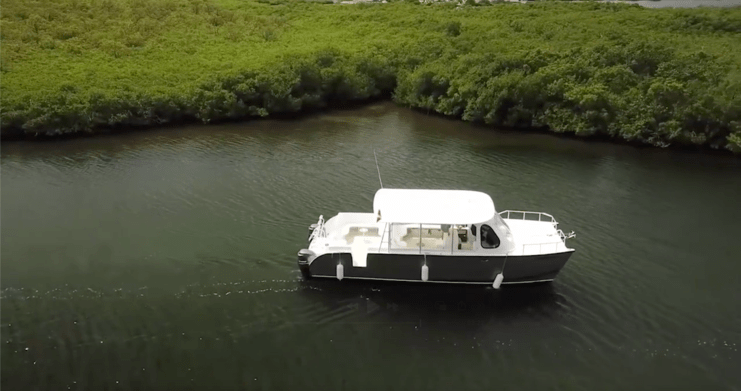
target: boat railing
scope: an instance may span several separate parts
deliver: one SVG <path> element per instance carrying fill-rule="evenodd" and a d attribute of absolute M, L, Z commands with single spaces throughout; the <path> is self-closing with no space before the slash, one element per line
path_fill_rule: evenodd
<path fill-rule="evenodd" d="M 535 221 L 537 216 L 537 221 L 551 222 L 552 223 L 557 224 L 556 219 L 551 215 L 547 213 L 542 212 L 524 211 L 510 210 L 506 210 L 498 213 L 504 219 L 517 219 Z M 521 218 L 519 217 L 521 214 Z"/>
<path fill-rule="evenodd" d="M 576 237 L 576 235 L 574 231 L 573 231 L 569 233 L 565 233 L 560 229 L 558 229 L 557 232 L 563 242 L 565 243 L 566 240 L 572 238 Z"/>
<path fill-rule="evenodd" d="M 327 233 L 325 227 L 325 222 L 323 218 L 323 215 L 320 215 L 318 222 L 316 223 L 314 228 L 309 238 L 309 242 L 310 242 L 315 238 L 325 238 L 327 237 Z"/>
<path fill-rule="evenodd" d="M 546 235 L 550 237 L 557 236 L 561 240 L 556 241 L 537 243 L 528 243 L 522 244 L 522 254 L 525 255 L 540 255 L 540 254 L 557 252 L 560 244 L 562 244 L 565 246 L 566 239 L 574 238 L 576 235 L 573 231 L 569 233 L 564 233 L 560 228 L 555 232 L 557 233 Z M 537 248 L 537 251 L 534 250 Z"/>

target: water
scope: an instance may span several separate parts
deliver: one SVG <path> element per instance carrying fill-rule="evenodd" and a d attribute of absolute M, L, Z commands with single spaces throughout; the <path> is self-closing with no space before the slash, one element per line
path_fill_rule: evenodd
<path fill-rule="evenodd" d="M 546 135 L 493 131 L 380 103 L 358 110 L 335 112 L 296 121 L 262 121 L 217 126 L 170 129 L 47 143 L 2 143 L 2 328 L 2 390 L 295 389 L 401 390 L 506 389 L 573 390 L 740 390 L 741 294 L 738 277 L 741 272 L 741 207 L 741 161 L 736 158 L 592 143 Z M 490 193 L 497 208 L 545 211 L 556 216 L 565 230 L 576 230 L 575 254 L 554 283 L 536 286 L 492 288 L 300 280 L 295 253 L 305 245 L 308 224 L 341 211 L 372 211 L 372 196 L 379 186 L 372 149 L 376 148 L 385 187 L 471 189 Z"/>

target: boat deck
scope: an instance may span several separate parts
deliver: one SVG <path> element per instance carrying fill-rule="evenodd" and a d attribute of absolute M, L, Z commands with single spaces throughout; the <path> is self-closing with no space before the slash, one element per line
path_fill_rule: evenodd
<path fill-rule="evenodd" d="M 309 248 L 316 253 L 341 252 L 350 252 L 356 241 L 361 241 L 368 249 L 368 253 L 403 253 L 452 254 L 491 254 L 490 250 L 485 250 L 474 244 L 475 237 L 468 233 L 468 241 L 460 242 L 456 228 L 432 224 L 421 224 L 421 241 L 420 238 L 420 224 L 395 224 L 389 233 L 386 223 L 376 223 L 376 217 L 371 213 L 341 213 L 326 222 L 324 226 L 325 235 L 315 238 Z M 514 250 L 508 255 L 530 255 L 568 251 L 554 224 L 550 222 L 514 219 L 504 219 L 511 231 L 515 245 Z"/>
<path fill-rule="evenodd" d="M 509 227 L 514 239 L 516 246 L 514 252 L 510 255 L 531 255 L 567 251 L 568 249 L 564 243 L 557 229 L 553 223 L 544 221 L 525 220 L 515 219 L 503 219 Z"/>

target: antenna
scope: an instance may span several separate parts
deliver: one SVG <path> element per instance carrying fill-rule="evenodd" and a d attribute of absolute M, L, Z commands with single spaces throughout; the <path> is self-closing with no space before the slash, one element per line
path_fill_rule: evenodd
<path fill-rule="evenodd" d="M 380 169 L 378 165 L 376 153 L 374 148 L 374 156 L 376 164 L 379 177 L 379 181 L 381 185 L 381 188 L 383 188 L 380 171 Z"/>

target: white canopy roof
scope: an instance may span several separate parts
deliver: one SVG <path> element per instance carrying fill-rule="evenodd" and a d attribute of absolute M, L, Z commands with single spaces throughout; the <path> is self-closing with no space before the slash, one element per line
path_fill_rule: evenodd
<path fill-rule="evenodd" d="M 380 222 L 389 223 L 451 224 L 469 224 L 478 223 L 490 220 L 495 214 L 494 204 L 490 196 L 484 193 L 475 191 L 455 190 L 398 189 L 386 189 L 379 189 L 375 195 L 373 205 L 375 216 L 381 215 Z"/>

